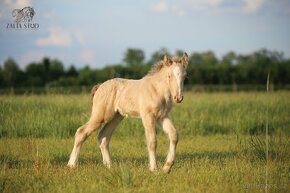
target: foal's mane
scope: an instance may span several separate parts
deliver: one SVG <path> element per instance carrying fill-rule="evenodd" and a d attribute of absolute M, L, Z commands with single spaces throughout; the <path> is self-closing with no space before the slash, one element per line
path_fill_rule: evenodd
<path fill-rule="evenodd" d="M 162 70 L 165 66 L 169 66 L 171 64 L 167 62 L 166 62 L 163 60 L 160 61 L 152 66 L 150 70 L 149 71 L 146 76 L 150 76 L 155 74 L 161 71 L 161 68 Z M 178 62 L 180 62 L 179 58 L 174 58 L 176 57 L 172 58 L 171 57 L 172 62 L 180 63 Z"/>

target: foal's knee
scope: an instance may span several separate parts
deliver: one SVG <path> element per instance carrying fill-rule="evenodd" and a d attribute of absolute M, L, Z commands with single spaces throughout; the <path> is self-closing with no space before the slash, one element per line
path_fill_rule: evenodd
<path fill-rule="evenodd" d="M 98 126 L 98 124 L 86 124 L 78 128 L 75 135 L 75 139 L 80 142 L 82 143 L 83 142 L 87 139 Z"/>
<path fill-rule="evenodd" d="M 155 150 L 157 147 L 157 141 L 155 140 L 151 140 L 153 141 L 150 141 L 148 145 L 150 146 L 148 147 L 152 150 Z"/>
<path fill-rule="evenodd" d="M 77 129 L 75 136 L 75 138 L 77 138 L 81 141 L 85 140 L 86 136 L 85 129 L 84 127 L 81 127 Z"/>

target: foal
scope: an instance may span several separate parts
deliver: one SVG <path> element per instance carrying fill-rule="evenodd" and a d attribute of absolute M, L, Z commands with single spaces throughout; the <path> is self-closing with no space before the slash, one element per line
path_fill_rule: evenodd
<path fill-rule="evenodd" d="M 156 157 L 156 153 L 157 141 L 155 128 L 156 124 L 160 124 L 170 141 L 169 150 L 165 164 L 163 168 L 164 172 L 169 173 L 174 161 L 176 147 L 178 140 L 178 133 L 170 118 L 169 114 L 172 107 L 172 101 L 176 103 L 181 103 L 183 99 L 183 86 L 186 75 L 186 70 L 188 63 L 188 56 L 185 52 L 182 57 L 173 59 L 167 55 L 164 56 L 163 60 L 156 64 L 149 72 L 146 76 L 139 80 L 134 80 L 117 78 L 109 80 L 99 85 L 96 85 L 92 90 L 92 97 L 93 103 L 91 116 L 88 122 L 76 130 L 74 146 L 68 164 L 69 167 L 75 167 L 80 150 L 83 143 L 97 128 L 101 128 L 98 137 L 98 141 L 101 151 L 103 159 L 103 163 L 109 168 L 111 164 L 109 149 L 110 139 L 114 130 L 124 117 L 131 116 L 141 117 L 145 132 L 149 157 L 150 170 L 153 171 L 157 170 Z"/>

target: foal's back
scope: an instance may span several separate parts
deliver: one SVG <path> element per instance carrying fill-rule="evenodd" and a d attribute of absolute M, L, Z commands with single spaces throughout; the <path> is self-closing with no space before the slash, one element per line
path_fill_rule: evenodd
<path fill-rule="evenodd" d="M 93 112 L 104 112 L 104 120 L 110 119 L 110 116 L 115 113 L 119 113 L 124 116 L 130 116 L 139 117 L 146 113 L 152 113 L 153 116 L 159 117 L 169 112 L 171 108 L 171 102 L 169 102 L 169 99 L 164 98 L 164 95 L 161 96 L 156 85 L 157 83 L 153 81 L 149 78 L 145 78 L 138 80 L 116 78 L 107 81 L 101 84 L 98 89 L 95 93 L 93 100 Z M 96 113 L 101 117 L 100 113 Z"/>

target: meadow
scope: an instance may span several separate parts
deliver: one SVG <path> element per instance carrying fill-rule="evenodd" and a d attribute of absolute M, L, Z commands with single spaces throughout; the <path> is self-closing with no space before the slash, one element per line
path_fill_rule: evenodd
<path fill-rule="evenodd" d="M 89 119 L 91 106 L 88 94 L 70 95 L 4 95 L 0 96 L 0 192 L 266 192 L 290 192 L 290 186 L 290 100 L 290 91 L 275 92 L 201 93 L 186 92 L 184 102 L 174 107 L 172 113 L 173 120 L 179 131 L 180 139 L 177 149 L 176 161 L 171 174 L 163 174 L 161 170 L 155 173 L 149 172 L 144 132 L 140 119 L 125 119 L 115 131 L 110 145 L 113 162 L 113 167 L 109 170 L 102 165 L 101 153 L 98 148 L 95 134 L 88 139 L 82 148 L 79 166 L 75 169 L 70 169 L 66 166 L 73 143 L 73 136 L 77 128 Z M 159 169 L 161 168 L 166 156 L 168 145 L 168 140 L 162 131 L 158 127 L 158 148 L 157 152 Z M 266 126 L 269 131 L 268 151 L 269 155 L 267 160 L 265 136 Z"/>

